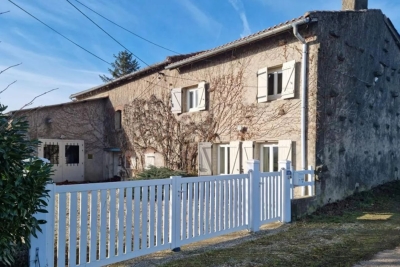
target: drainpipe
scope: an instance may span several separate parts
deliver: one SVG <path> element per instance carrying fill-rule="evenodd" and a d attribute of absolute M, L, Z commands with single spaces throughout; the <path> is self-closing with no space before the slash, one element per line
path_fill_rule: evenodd
<path fill-rule="evenodd" d="M 308 46 L 306 40 L 302 37 L 298 31 L 298 23 L 294 23 L 292 24 L 294 36 L 303 44 L 302 60 L 301 65 L 301 82 L 302 80 L 301 87 L 301 159 L 302 169 L 306 171 L 306 103 L 307 97 L 306 99 L 307 93 L 307 60 Z"/>

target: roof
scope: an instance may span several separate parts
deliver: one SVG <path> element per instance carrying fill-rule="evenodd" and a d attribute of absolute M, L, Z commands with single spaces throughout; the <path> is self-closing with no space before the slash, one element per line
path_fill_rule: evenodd
<path fill-rule="evenodd" d="M 7 113 L 11 115 L 17 112 L 23 112 L 35 110 L 47 108 L 62 106 L 75 104 L 79 104 L 89 102 L 101 100 L 107 99 L 109 97 L 107 96 L 103 97 L 101 97 L 89 99 L 85 99 L 80 101 L 72 101 L 58 104 L 43 106 L 41 106 L 33 108 L 18 110 L 14 110 Z"/>
<path fill-rule="evenodd" d="M 215 55 L 226 51 L 231 49 L 235 47 L 246 45 L 250 43 L 269 36 L 276 34 L 285 30 L 291 29 L 293 24 L 304 24 L 310 22 L 308 18 L 308 12 L 306 14 L 297 18 L 278 24 L 255 33 L 250 35 L 231 42 L 225 44 L 192 56 L 177 62 L 171 64 L 166 67 L 166 69 L 172 69 L 197 61 L 206 57 L 214 56 Z"/>
<path fill-rule="evenodd" d="M 134 72 L 113 80 L 109 82 L 103 84 L 71 95 L 70 97 L 71 99 L 91 92 L 105 88 L 111 87 L 139 77 L 142 75 L 146 74 L 149 72 L 154 72 L 162 70 L 167 65 L 202 52 L 201 50 L 200 52 L 198 52 L 187 54 L 168 56 L 165 60 L 146 67 Z"/>
<path fill-rule="evenodd" d="M 184 66 L 185 65 L 225 52 L 237 47 L 243 46 L 248 44 L 273 35 L 277 34 L 286 30 L 290 30 L 293 24 L 297 24 L 299 25 L 317 21 L 314 15 L 321 13 L 350 13 L 378 11 L 382 13 L 382 10 L 372 9 L 367 9 L 363 10 L 346 10 L 324 11 L 313 11 L 307 12 L 302 16 L 293 19 L 273 26 L 245 37 L 236 40 L 214 48 L 192 56 L 168 65 L 165 69 L 172 69 Z M 393 35 L 396 40 L 396 42 L 400 47 L 400 36 L 390 20 L 385 17 L 385 21 L 391 31 Z"/>

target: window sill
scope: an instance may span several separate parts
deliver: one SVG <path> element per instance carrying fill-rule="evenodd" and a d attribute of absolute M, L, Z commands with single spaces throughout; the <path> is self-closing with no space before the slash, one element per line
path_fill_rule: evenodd
<path fill-rule="evenodd" d="M 282 99 L 282 95 L 278 94 L 280 95 L 269 95 L 267 99 L 267 102 L 276 100 L 280 100 Z"/>

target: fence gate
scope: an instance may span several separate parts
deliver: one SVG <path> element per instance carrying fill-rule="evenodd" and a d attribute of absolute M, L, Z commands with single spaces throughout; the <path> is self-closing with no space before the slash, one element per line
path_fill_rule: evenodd
<path fill-rule="evenodd" d="M 55 184 L 49 184 L 48 214 L 37 214 L 36 218 L 47 220 L 47 224 L 42 227 L 43 233 L 38 233 L 38 238 L 31 238 L 31 248 L 30 252 L 31 266 L 36 266 L 39 261 L 44 266 L 72 267 L 83 266 L 102 266 L 163 250 L 171 249 L 177 251 L 183 245 L 237 231 L 247 229 L 255 232 L 259 230 L 261 225 L 272 222 L 290 222 L 291 216 L 290 209 L 291 173 L 289 160 L 282 163 L 280 172 L 260 173 L 258 160 L 249 160 L 248 165 L 249 174 L 241 174 L 182 178 L 178 176 L 167 179 L 55 186 Z M 312 182 L 304 182 L 304 176 L 312 174 L 312 171 L 305 171 L 294 172 L 294 184 L 301 184 L 305 186 L 312 186 Z M 44 147 L 57 151 L 54 146 L 64 149 L 73 142 L 44 142 Z"/>

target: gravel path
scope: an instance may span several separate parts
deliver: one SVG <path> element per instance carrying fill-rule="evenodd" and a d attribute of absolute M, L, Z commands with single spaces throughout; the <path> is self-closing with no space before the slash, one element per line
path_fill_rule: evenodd
<path fill-rule="evenodd" d="M 353 267 L 374 267 L 372 266 L 389 267 L 400 266 L 400 247 L 395 248 L 397 249 L 383 251 L 375 255 L 375 256 L 372 260 L 368 261 L 361 262 Z"/>

